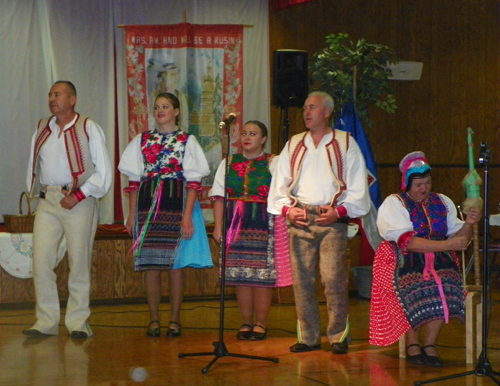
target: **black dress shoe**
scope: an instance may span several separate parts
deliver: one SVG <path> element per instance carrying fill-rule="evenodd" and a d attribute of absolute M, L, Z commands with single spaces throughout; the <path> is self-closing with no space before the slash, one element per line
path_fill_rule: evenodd
<path fill-rule="evenodd" d="M 320 350 L 321 346 L 321 344 L 311 346 L 301 343 L 297 342 L 297 343 L 290 347 L 290 351 L 295 353 L 299 353 L 313 351 Z"/>
<path fill-rule="evenodd" d="M 252 337 L 252 332 L 253 326 L 252 326 L 248 324 L 242 324 L 236 336 L 237 339 L 240 340 L 250 340 Z M 242 329 L 246 329 L 244 330 L 242 332 Z"/>
<path fill-rule="evenodd" d="M 169 337 L 177 337 L 181 336 L 181 332 L 182 326 L 178 322 L 170 321 L 169 323 L 169 327 L 167 331 L 166 336 Z M 174 325 L 178 327 L 179 328 L 175 329 L 170 328 L 171 325 Z"/>
<path fill-rule="evenodd" d="M 340 342 L 332 343 L 331 348 L 333 354 L 339 354 L 337 355 L 347 354 L 348 352 L 348 344 L 347 340 L 342 341 L 344 342 Z"/>
<path fill-rule="evenodd" d="M 34 329 L 29 329 L 21 331 L 23 332 L 21 333 L 27 336 L 27 337 L 32 339 L 37 338 L 48 337 L 55 336 L 53 335 L 44 333 L 38 330 Z"/>
<path fill-rule="evenodd" d="M 426 364 L 426 360 L 425 356 L 421 353 L 420 354 L 410 355 L 408 352 L 408 348 L 416 346 L 421 347 L 417 344 L 412 344 L 406 347 L 406 361 L 411 364 L 416 365 L 424 365 Z"/>
<path fill-rule="evenodd" d="M 70 335 L 72 339 L 75 339 L 80 340 L 88 338 L 88 334 L 86 332 L 82 331 L 72 331 Z"/>
<path fill-rule="evenodd" d="M 266 328 L 261 325 L 257 324 L 253 327 L 255 328 L 255 326 L 259 327 L 265 331 L 263 332 L 257 332 L 253 330 L 251 332 L 251 340 L 257 341 L 259 340 L 263 340 L 267 338 L 267 328 Z"/>
<path fill-rule="evenodd" d="M 159 337 L 161 334 L 160 326 L 160 322 L 156 320 L 151 322 L 150 323 L 148 327 L 147 334 L 148 337 Z M 151 328 L 151 324 L 153 324 L 154 323 L 158 323 L 158 327 L 154 328 Z"/>
<path fill-rule="evenodd" d="M 425 349 L 429 347 L 431 347 L 435 348 L 435 345 L 429 345 L 422 347 L 421 351 L 424 358 L 424 359 L 428 365 L 435 367 L 443 367 L 443 363 L 442 359 L 438 356 L 431 356 L 426 353 Z"/>

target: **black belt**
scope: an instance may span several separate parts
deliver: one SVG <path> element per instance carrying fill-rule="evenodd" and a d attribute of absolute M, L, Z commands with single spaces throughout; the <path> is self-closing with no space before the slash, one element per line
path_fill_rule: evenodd
<path fill-rule="evenodd" d="M 39 194 L 39 198 L 44 199 L 45 199 L 46 195 L 46 192 L 42 190 L 41 190 Z M 69 189 L 68 185 L 66 184 L 61 186 L 61 190 L 65 190 L 68 191 Z"/>
<path fill-rule="evenodd" d="M 347 216 L 343 216 L 345 217 L 340 218 L 335 222 L 338 223 L 348 224 L 349 221 L 349 217 Z"/>

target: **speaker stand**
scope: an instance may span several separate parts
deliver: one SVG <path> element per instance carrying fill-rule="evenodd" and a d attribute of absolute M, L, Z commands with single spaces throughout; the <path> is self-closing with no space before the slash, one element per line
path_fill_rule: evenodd
<path fill-rule="evenodd" d="M 283 125 L 282 136 L 280 139 L 279 149 L 281 150 L 285 145 L 288 140 L 289 136 L 289 131 L 290 123 L 288 115 L 288 107 L 284 107 L 282 108 L 283 114 L 283 121 L 282 119 Z"/>

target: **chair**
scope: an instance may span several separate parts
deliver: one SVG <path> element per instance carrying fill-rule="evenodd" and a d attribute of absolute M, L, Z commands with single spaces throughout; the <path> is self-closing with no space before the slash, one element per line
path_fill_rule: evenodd
<path fill-rule="evenodd" d="M 495 267 L 495 263 L 497 258 L 498 252 L 500 252 L 500 238 L 496 238 L 490 235 L 488 246 L 489 253 L 494 253 L 490 261 L 490 267 Z M 491 227 L 496 227 L 500 226 L 500 214 L 495 214 L 489 216 L 490 231 L 492 231 Z M 500 276 L 500 261 L 497 267 L 497 274 L 496 279 L 498 280 Z M 500 210 L 500 204 L 499 207 Z"/>
<path fill-rule="evenodd" d="M 482 244 L 478 236 L 478 230 L 476 225 L 474 231 L 475 233 L 474 238 L 478 241 L 478 245 L 474 247 L 474 242 L 470 245 L 468 251 L 462 255 L 464 268 L 464 280 L 467 290 L 467 294 L 465 302 L 465 324 L 466 332 L 465 336 L 466 350 L 466 363 L 471 364 L 475 363 L 481 351 L 482 345 L 482 288 L 480 284 L 480 271 L 478 262 L 475 258 L 474 248 L 475 249 Z M 399 341 L 399 358 L 406 358 L 406 340 L 404 334 Z M 472 267 L 472 263 L 476 263 L 474 273 L 474 285 L 466 285 L 466 277 Z M 500 252 L 500 239 L 493 248 L 493 243 L 489 243 L 489 252 L 495 252 L 495 259 L 497 252 Z M 465 254 L 469 255 L 469 260 L 466 269 L 465 264 Z M 459 207 L 459 213 L 462 219 L 463 216 Z M 479 252 L 482 252 L 482 248 L 479 248 Z"/>
<path fill-rule="evenodd" d="M 468 291 L 465 303 L 465 312 L 466 316 L 465 325 L 466 332 L 465 336 L 466 342 L 466 363 L 471 364 L 475 363 L 481 351 L 482 343 L 482 310 L 481 291 Z M 399 340 L 399 358 L 403 359 L 406 358 L 406 338 L 404 334 Z"/>
<path fill-rule="evenodd" d="M 490 260 L 490 268 L 491 268 L 490 272 L 492 273 L 495 269 L 495 267 L 497 271 L 496 275 L 496 279 L 497 281 L 500 277 L 500 262 L 496 265 L 495 265 L 497 258 L 497 256 L 500 251 L 500 239 L 495 239 L 491 238 L 489 241 L 488 246 L 488 250 L 490 254 L 493 253 L 493 255 Z M 482 248 L 481 251 L 482 253 Z"/>
<path fill-rule="evenodd" d="M 499 280 L 500 276 L 500 261 L 497 262 L 498 253 L 500 252 L 500 239 L 491 237 L 491 234 L 488 243 L 488 252 L 490 256 L 489 262 L 490 266 L 490 278 L 492 273 L 496 271 L 496 280 Z M 467 275 L 470 271 L 474 262 L 475 254 L 471 246 L 466 252 L 469 257 L 468 263 L 465 269 Z M 479 247 L 478 252 L 482 254 L 483 252 L 483 247 L 482 236 L 479 240 Z"/>

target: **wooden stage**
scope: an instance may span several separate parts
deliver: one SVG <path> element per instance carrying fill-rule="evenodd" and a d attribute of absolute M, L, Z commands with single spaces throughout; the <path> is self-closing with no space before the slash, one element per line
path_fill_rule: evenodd
<path fill-rule="evenodd" d="M 235 335 L 240 323 L 236 301 L 227 301 L 225 305 L 225 327 L 222 341 L 230 354 L 238 354 L 277 358 L 280 363 L 275 363 L 254 359 L 215 356 L 213 342 L 219 342 L 219 317 L 220 309 L 218 301 L 184 302 L 181 314 L 184 334 L 179 338 L 167 338 L 163 329 L 162 337 L 153 339 L 145 337 L 145 330 L 149 320 L 146 304 L 101 306 L 92 307 L 91 323 L 94 333 L 93 337 L 83 341 L 72 341 L 63 325 L 58 336 L 41 339 L 26 339 L 21 330 L 30 327 L 34 320 L 34 310 L 0 310 L 0 386 L 23 385 L 74 385 L 113 386 L 142 384 L 131 379 L 131 372 L 138 367 L 148 373 L 143 385 L 256 386 L 280 386 L 363 385 L 382 386 L 413 385 L 414 382 L 474 370 L 476 365 L 465 365 L 465 326 L 454 321 L 445 326 L 438 341 L 438 348 L 445 363 L 444 369 L 410 365 L 398 357 L 397 344 L 385 348 L 368 345 L 369 301 L 351 297 L 350 308 L 352 323 L 352 341 L 349 354 L 341 356 L 333 355 L 324 335 L 322 350 L 309 353 L 291 354 L 288 348 L 296 342 L 294 305 L 289 304 L 273 305 L 270 313 L 268 339 L 260 342 L 237 341 Z M 492 298 L 492 315 L 487 356 L 495 372 L 500 368 L 499 292 L 496 288 Z M 494 385 L 491 379 L 473 375 L 436 384 L 444 386 L 473 385 Z M 169 319 L 169 305 L 163 304 L 161 314 L 162 324 L 166 325 Z M 179 358 L 178 353 L 204 353 L 209 355 Z M 214 357 L 216 362 L 205 375 L 201 372 Z M 325 308 L 322 304 L 323 327 L 326 321 Z"/>
<path fill-rule="evenodd" d="M 220 287 L 218 279 L 218 261 L 214 259 L 215 267 L 209 270 L 186 270 L 186 300 L 183 304 L 181 314 L 183 333 L 180 338 L 167 338 L 163 328 L 162 337 L 151 339 L 144 336 L 150 315 L 145 300 L 141 274 L 133 272 L 132 258 L 128 254 L 131 243 L 129 236 L 98 236 L 94 245 L 91 325 L 95 336 L 83 341 L 72 341 L 62 322 L 58 336 L 40 339 L 28 339 L 20 332 L 35 323 L 32 280 L 15 278 L 2 270 L 0 274 L 0 386 L 15 385 L 77 385 L 110 386 L 142 384 L 147 385 L 248 386 L 264 386 L 370 385 L 383 386 L 412 385 L 417 381 L 452 375 L 476 369 L 477 364 L 465 364 L 465 326 L 454 320 L 444 327 L 438 342 L 438 349 L 445 363 L 444 369 L 410 365 L 400 358 L 397 343 L 389 347 L 376 347 L 369 344 L 369 301 L 355 297 L 350 297 L 351 341 L 349 354 L 340 356 L 331 354 L 325 335 L 321 351 L 298 354 L 291 354 L 288 348 L 296 342 L 295 326 L 296 320 L 292 288 L 276 290 L 268 324 L 268 339 L 260 342 L 237 341 L 235 335 L 241 322 L 237 305 L 233 298 L 233 288 L 226 289 L 224 334 L 220 335 Z M 500 291 L 495 272 L 492 276 L 491 311 L 487 358 L 495 371 L 500 371 Z M 495 385 L 491 379 L 472 374 L 458 379 L 441 381 L 436 385 Z M 221 341 L 227 349 L 227 353 L 279 359 L 279 364 L 259 359 L 228 356 L 216 357 L 214 343 Z M 58 283 L 62 305 L 67 297 L 66 279 L 68 267 L 64 258 L 58 268 Z M 161 320 L 163 327 L 168 324 L 170 312 L 168 303 L 164 302 L 161 308 Z M 351 241 L 351 264 L 357 253 L 357 240 Z M 323 302 L 321 306 L 323 329 L 326 324 L 326 310 Z M 217 245 L 211 239 L 211 246 L 214 257 L 218 255 Z M 217 359 L 205 375 L 201 372 L 213 359 Z M 207 354 L 179 358 L 180 353 Z M 142 383 L 139 377 L 134 381 L 131 374 L 147 376 Z M 165 299 L 168 294 L 165 280 Z"/>

